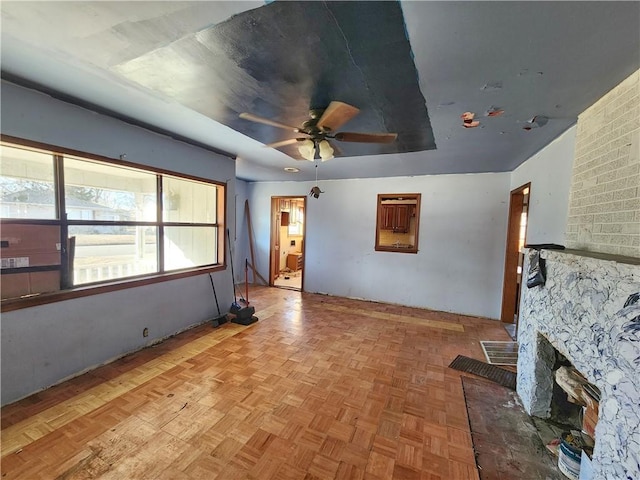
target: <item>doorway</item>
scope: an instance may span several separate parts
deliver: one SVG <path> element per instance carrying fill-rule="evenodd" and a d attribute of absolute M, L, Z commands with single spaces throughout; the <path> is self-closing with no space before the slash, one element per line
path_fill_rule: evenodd
<path fill-rule="evenodd" d="M 508 330 L 512 338 L 516 339 L 520 294 L 523 274 L 522 270 L 524 258 L 523 248 L 526 240 L 528 209 L 530 201 L 530 182 L 510 192 L 510 199 L 504 274 L 501 319 L 503 323 L 511 325 Z"/>
<path fill-rule="evenodd" d="M 304 271 L 304 256 L 306 221 L 306 205 L 307 197 L 279 196 L 271 198 L 271 236 L 269 281 L 271 286 L 301 291 L 303 290 Z"/>

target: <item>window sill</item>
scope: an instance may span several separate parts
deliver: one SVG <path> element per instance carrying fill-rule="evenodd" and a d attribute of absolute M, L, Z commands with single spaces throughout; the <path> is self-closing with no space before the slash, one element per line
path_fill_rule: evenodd
<path fill-rule="evenodd" d="M 414 254 L 418 253 L 418 249 L 413 246 L 397 246 L 376 246 L 375 249 L 377 251 L 389 252 L 400 253 L 414 253 Z"/>
<path fill-rule="evenodd" d="M 80 286 L 70 289 L 54 292 L 30 295 L 25 297 L 2 300 L 0 304 L 0 312 L 3 313 L 61 301 L 101 294 L 144 286 L 213 272 L 222 271 L 226 269 L 226 265 L 219 265 L 217 266 L 210 266 L 187 271 L 157 274 L 129 280 L 117 281 L 95 285 Z"/>

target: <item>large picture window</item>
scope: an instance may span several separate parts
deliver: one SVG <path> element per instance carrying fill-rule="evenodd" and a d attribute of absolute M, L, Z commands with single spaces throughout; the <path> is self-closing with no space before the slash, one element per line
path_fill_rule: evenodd
<path fill-rule="evenodd" d="M 206 271 L 222 265 L 224 257 L 224 185 L 201 179 L 184 177 L 172 172 L 156 171 L 92 156 L 69 155 L 55 151 L 38 150 L 20 145 L 2 143 L 0 153 L 1 165 L 0 178 L 2 261 L 2 300 L 29 298 L 47 293 L 136 281 L 164 275 Z"/>

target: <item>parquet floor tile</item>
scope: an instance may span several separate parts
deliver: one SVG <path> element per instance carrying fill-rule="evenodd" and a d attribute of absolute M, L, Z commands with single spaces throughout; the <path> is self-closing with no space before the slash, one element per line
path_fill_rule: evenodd
<path fill-rule="evenodd" d="M 1 480 L 158 479 L 188 480 L 279 479 L 364 479 L 478 480 L 460 376 L 464 374 L 446 367 L 458 354 L 483 359 L 479 339 L 510 340 L 499 322 L 454 314 L 261 287 L 252 288 L 252 302 L 261 321 L 247 327 L 228 323 L 214 329 L 209 325 L 202 325 L 13 404 L 2 408 Z"/>

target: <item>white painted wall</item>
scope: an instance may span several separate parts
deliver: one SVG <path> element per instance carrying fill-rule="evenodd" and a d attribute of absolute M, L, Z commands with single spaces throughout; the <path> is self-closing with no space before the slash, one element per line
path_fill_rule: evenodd
<path fill-rule="evenodd" d="M 317 199 L 311 198 L 307 201 L 304 278 L 306 291 L 399 304 L 494 318 L 498 318 L 500 313 L 510 173 L 450 175 L 323 181 L 319 183 L 324 193 Z M 422 198 L 418 254 L 379 252 L 374 251 L 377 193 L 422 193 Z M 262 274 L 268 274 L 269 251 L 270 197 L 278 195 L 307 195 L 314 182 L 250 183 L 250 202 L 254 223 L 257 263 Z"/>
<path fill-rule="evenodd" d="M 575 153 L 576 126 L 573 126 L 538 153 L 522 164 L 511 173 L 511 191 L 531 181 L 531 191 L 526 242 L 531 244 L 552 243 L 564 245 L 568 214 L 573 161 Z"/>
<path fill-rule="evenodd" d="M 84 371 L 136 350 L 191 326 L 218 317 L 208 274 L 173 281 L 29 308 L 1 314 L 2 404 L 9 403 Z M 115 158 L 124 153 L 127 161 L 221 181 L 228 182 L 228 218 L 231 231 L 236 230 L 233 203 L 235 195 L 235 166 L 233 160 L 209 152 L 54 99 L 46 95 L 2 81 L 1 127 L 4 134 Z M 233 300 L 232 285 L 229 269 L 213 275 L 222 312 L 227 312 Z M 149 327 L 149 336 L 143 339 L 142 330 Z"/>

